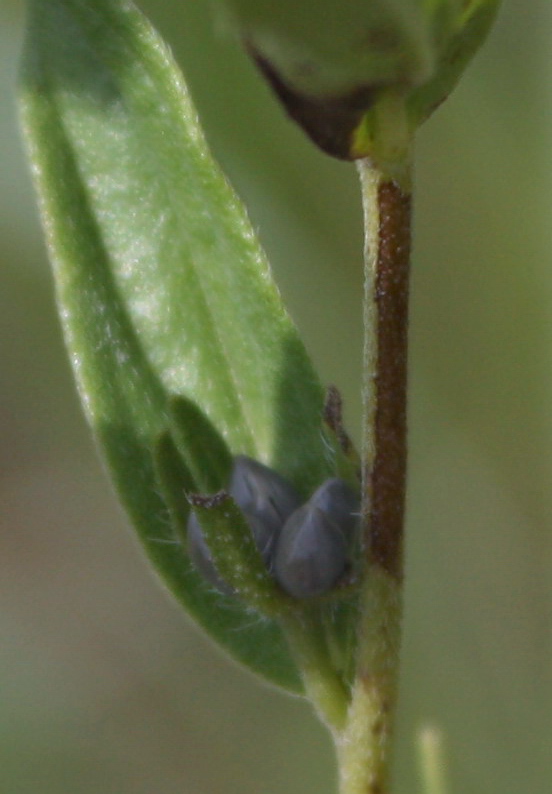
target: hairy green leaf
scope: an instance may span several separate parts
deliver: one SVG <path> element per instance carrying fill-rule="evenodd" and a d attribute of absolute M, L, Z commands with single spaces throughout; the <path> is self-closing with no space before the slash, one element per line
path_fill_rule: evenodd
<path fill-rule="evenodd" d="M 181 76 L 164 44 L 132 4 L 113 0 L 31 0 L 22 85 L 23 118 L 55 276 L 59 305 L 68 347 L 85 410 L 107 460 L 111 474 L 149 556 L 166 583 L 211 635 L 237 658 L 273 682 L 296 691 L 301 685 L 278 626 L 270 621 L 255 621 L 239 602 L 212 592 L 191 566 L 174 524 L 177 506 L 167 503 L 167 482 L 172 478 L 173 495 L 180 475 L 189 482 L 217 482 L 229 464 L 218 457 L 212 441 L 218 439 L 219 449 L 255 456 L 287 476 L 306 495 L 329 473 L 320 431 L 322 391 L 294 327 L 283 308 L 263 255 L 243 208 L 209 154 Z"/>
<path fill-rule="evenodd" d="M 199 407 L 189 399 L 180 396 L 172 398 L 169 402 L 169 411 L 171 422 L 172 435 L 176 446 L 191 471 L 195 484 L 189 491 L 212 494 L 226 487 L 231 471 L 231 453 L 224 441 Z"/>

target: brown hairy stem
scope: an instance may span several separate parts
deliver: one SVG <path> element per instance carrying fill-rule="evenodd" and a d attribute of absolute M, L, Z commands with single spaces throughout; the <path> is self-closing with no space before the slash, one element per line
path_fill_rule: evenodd
<path fill-rule="evenodd" d="M 379 241 L 375 271 L 376 341 L 374 460 L 365 482 L 369 482 L 371 498 L 367 542 L 371 563 L 379 564 L 384 570 L 399 580 L 402 576 L 402 558 L 407 449 L 406 440 L 407 340 L 410 245 L 411 197 L 395 182 L 383 180 L 378 189 L 379 225 L 378 233 Z"/>
<path fill-rule="evenodd" d="M 340 777 L 340 794 L 389 794 L 394 717 L 397 694 L 401 632 L 403 565 L 402 561 L 406 466 L 407 331 L 411 208 L 410 187 L 410 161 L 405 157 L 402 179 L 396 181 L 367 160 L 359 162 L 365 221 L 365 291 L 364 314 L 365 336 L 364 369 L 364 431 L 362 455 L 363 479 L 363 528 L 367 559 L 360 600 L 357 630 L 356 668 L 345 728 L 338 742 Z"/>

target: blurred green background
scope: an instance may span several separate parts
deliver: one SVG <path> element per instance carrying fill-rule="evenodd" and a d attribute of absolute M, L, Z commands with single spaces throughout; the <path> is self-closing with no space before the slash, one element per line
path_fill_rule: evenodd
<path fill-rule="evenodd" d="M 411 331 L 410 476 L 408 506 L 408 580 L 396 777 L 396 794 L 417 793 L 416 734 L 428 721 L 446 731 L 453 794 L 549 794 L 552 783 L 552 649 L 551 645 L 552 453 L 552 8 L 549 0 L 507 0 L 491 38 L 450 100 L 420 132 L 417 150 L 417 195 Z M 149 572 L 101 469 L 79 409 L 54 310 L 52 286 L 17 125 L 14 91 L 24 12 L 21 0 L 0 2 L 0 505 L 0 791 L 9 794 L 98 794 L 333 794 L 335 786 L 331 744 L 305 704 L 270 690 L 227 661 L 182 616 Z M 362 229 L 355 170 L 318 153 L 285 117 L 241 51 L 213 25 L 205 2 L 142 0 L 141 5 L 170 42 L 185 72 L 213 150 L 245 201 L 268 252 L 285 298 L 325 381 L 337 382 L 346 397 L 349 427 L 358 439 Z"/>

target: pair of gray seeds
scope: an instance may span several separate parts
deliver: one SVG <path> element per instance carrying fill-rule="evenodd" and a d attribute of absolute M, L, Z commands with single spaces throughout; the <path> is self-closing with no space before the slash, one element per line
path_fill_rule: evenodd
<path fill-rule="evenodd" d="M 359 499 L 351 487 L 343 480 L 336 478 L 326 480 L 304 504 L 290 483 L 270 468 L 246 456 L 238 455 L 234 460 L 228 491 L 245 516 L 258 549 L 268 569 L 285 592 L 297 599 L 319 596 L 331 590 L 340 580 L 347 568 L 358 522 Z M 231 594 L 232 590 L 218 575 L 195 513 L 191 513 L 188 522 L 188 549 L 191 560 L 206 580 L 222 593 Z"/>

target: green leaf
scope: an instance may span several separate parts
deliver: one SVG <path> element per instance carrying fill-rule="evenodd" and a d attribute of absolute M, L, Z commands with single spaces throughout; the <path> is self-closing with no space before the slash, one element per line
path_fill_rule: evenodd
<path fill-rule="evenodd" d="M 180 590 L 174 587 L 176 594 L 180 593 L 189 612 L 235 657 L 272 682 L 298 694 L 302 688 L 295 665 L 290 663 L 286 642 L 275 622 L 267 620 L 252 620 L 251 611 L 247 609 L 234 597 L 226 597 L 213 590 L 190 564 L 186 557 L 184 573 L 185 579 Z M 160 491 L 165 499 L 176 535 L 183 543 L 175 545 L 172 534 L 165 542 L 172 549 L 182 553 L 185 547 L 185 539 L 190 505 L 184 492 L 193 492 L 195 483 L 182 460 L 168 431 L 160 436 L 154 446 L 154 462 Z"/>
<path fill-rule="evenodd" d="M 411 126 L 415 128 L 425 121 L 431 114 L 448 96 L 454 88 L 471 60 L 486 38 L 496 17 L 500 4 L 500 0 L 471 0 L 465 4 L 458 20 L 454 32 L 440 56 L 435 72 L 432 78 L 411 93 L 408 99 L 408 110 Z"/>
<path fill-rule="evenodd" d="M 268 615 L 281 613 L 283 608 L 288 607 L 287 601 L 268 572 L 257 548 L 249 526 L 240 509 L 226 492 L 222 491 L 211 497 L 190 496 L 191 505 L 197 517 L 217 570 L 223 581 L 239 593 L 239 597 L 258 611 Z"/>
<path fill-rule="evenodd" d="M 168 504 L 158 475 L 175 459 L 174 486 L 179 475 L 176 450 L 186 437 L 192 441 L 181 463 L 183 479 L 195 480 L 204 466 L 206 482 L 218 480 L 226 467 L 204 451 L 217 435 L 233 454 L 247 453 L 276 468 L 307 496 L 329 472 L 320 431 L 322 390 L 295 329 L 283 308 L 263 254 L 242 207 L 209 154 L 181 76 L 163 42 L 130 3 L 107 0 L 31 0 L 24 58 L 21 107 L 49 248 L 54 267 L 59 305 L 68 347 L 85 410 L 108 463 L 114 482 L 151 561 L 174 594 L 225 649 L 269 680 L 296 691 L 301 685 L 279 628 L 270 621 L 255 622 L 240 603 L 210 591 L 191 566 L 169 516 L 175 517 L 175 504 Z M 193 427 L 191 417 L 199 411 L 207 417 L 203 425 Z M 169 450 L 167 431 L 174 428 L 176 447 Z M 187 413 L 177 409 L 185 404 L 199 406 Z"/>
<path fill-rule="evenodd" d="M 213 494 L 222 489 L 227 485 L 230 474 L 232 462 L 230 450 L 213 425 L 195 403 L 179 395 L 169 400 L 169 408 L 173 438 L 182 458 L 186 461 L 195 484 L 188 492 L 198 492 L 206 494 Z"/>

